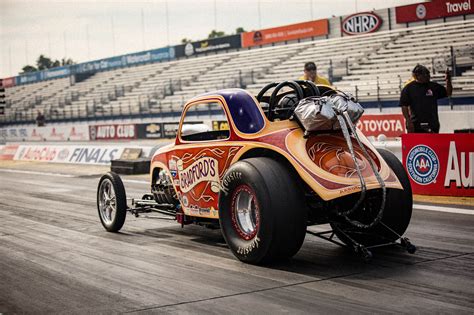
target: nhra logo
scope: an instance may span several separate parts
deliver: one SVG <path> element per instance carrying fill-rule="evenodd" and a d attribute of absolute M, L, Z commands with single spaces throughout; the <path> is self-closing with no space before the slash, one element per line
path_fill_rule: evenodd
<path fill-rule="evenodd" d="M 426 16 L 427 11 L 425 6 L 423 4 L 419 4 L 416 8 L 416 15 L 418 19 L 424 19 Z"/>
<path fill-rule="evenodd" d="M 439 161 L 437 156 L 435 152 L 429 147 L 425 145 L 419 145 L 412 148 L 408 154 L 406 164 L 408 173 L 412 179 L 412 180 L 421 185 L 427 185 L 431 183 L 434 183 L 436 179 L 439 172 Z"/>

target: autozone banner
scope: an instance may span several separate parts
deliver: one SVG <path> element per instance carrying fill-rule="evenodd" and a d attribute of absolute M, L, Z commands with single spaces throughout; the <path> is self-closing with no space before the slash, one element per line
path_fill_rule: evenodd
<path fill-rule="evenodd" d="M 376 137 L 382 134 L 389 138 L 399 137 L 403 134 L 406 133 L 405 120 L 402 114 L 364 114 L 357 123 L 357 127 L 367 136 L 374 136 Z"/>
<path fill-rule="evenodd" d="M 328 19 L 319 20 L 301 23 L 266 29 L 250 32 L 241 33 L 242 39 L 242 47 L 247 47 L 259 45 L 263 45 L 276 42 L 293 40 L 303 38 L 326 35 L 328 34 Z"/>
<path fill-rule="evenodd" d="M 404 134 L 402 137 L 402 148 L 403 162 L 409 176 L 412 188 L 414 194 L 431 195 L 462 196 L 474 197 L 474 134 Z"/>
<path fill-rule="evenodd" d="M 137 138 L 136 125 L 134 124 L 119 124 L 121 125 L 113 124 L 108 125 L 101 125 L 89 126 L 89 132 L 91 140 L 129 140 Z"/>
<path fill-rule="evenodd" d="M 430 2 L 426 2 L 404 6 L 396 7 L 396 19 L 397 23 L 406 23 L 440 18 L 452 16 L 472 14 L 474 13 L 473 2 L 474 0 L 434 0 Z"/>

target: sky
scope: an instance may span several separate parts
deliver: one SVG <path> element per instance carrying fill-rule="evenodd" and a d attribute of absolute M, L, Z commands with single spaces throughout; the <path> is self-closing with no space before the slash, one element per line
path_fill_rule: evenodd
<path fill-rule="evenodd" d="M 24 65 L 34 65 L 39 55 L 43 54 L 53 59 L 72 58 L 76 63 L 178 44 L 185 38 L 196 40 L 205 39 L 213 28 L 231 35 L 238 26 L 248 31 L 349 14 L 365 11 L 415 3 L 423 0 L 255 0 L 157 0 L 153 1 L 81 0 L 0 0 L 0 78 L 18 75 Z"/>

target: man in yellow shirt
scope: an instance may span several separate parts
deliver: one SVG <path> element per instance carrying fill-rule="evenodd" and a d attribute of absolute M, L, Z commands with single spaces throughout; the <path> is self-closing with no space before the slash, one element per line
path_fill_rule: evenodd
<path fill-rule="evenodd" d="M 304 66 L 304 76 L 300 77 L 299 80 L 308 80 L 313 82 L 316 84 L 320 84 L 324 85 L 331 86 L 331 84 L 328 79 L 325 78 L 317 75 L 317 68 L 314 62 L 306 62 Z"/>

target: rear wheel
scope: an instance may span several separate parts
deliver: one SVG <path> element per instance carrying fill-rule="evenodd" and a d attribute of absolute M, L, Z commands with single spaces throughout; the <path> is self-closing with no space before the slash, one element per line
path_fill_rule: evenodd
<path fill-rule="evenodd" d="M 231 251 L 239 260 L 249 263 L 258 264 L 291 257 L 298 252 L 304 240 L 306 232 L 306 210 L 303 196 L 296 181 L 287 168 L 280 163 L 270 158 L 261 157 L 245 159 L 234 164 L 228 171 L 222 182 L 222 189 L 219 196 L 219 219 L 223 235 Z"/>
<path fill-rule="evenodd" d="M 348 223 L 331 223 L 336 234 L 340 240 L 349 245 L 351 244 L 344 232 L 357 242 L 363 245 L 368 246 L 392 242 L 398 239 L 397 235 L 386 228 L 384 224 L 400 236 L 404 234 L 409 224 L 411 218 L 413 203 L 412 191 L 408 177 L 403 165 L 394 154 L 387 150 L 383 149 L 378 149 L 378 151 L 391 169 L 392 169 L 402 185 L 403 190 L 387 188 L 387 194 L 384 212 L 381 221 L 383 224 L 379 223 L 372 228 L 368 229 L 359 229 L 352 226 Z M 357 211 L 349 218 L 361 221 L 361 217 L 364 211 Z M 378 203 L 372 203 L 373 207 L 378 207 Z"/>
<path fill-rule="evenodd" d="M 116 232 L 121 229 L 125 221 L 127 208 L 125 188 L 122 181 L 118 175 L 112 172 L 109 172 L 101 177 L 98 185 L 97 196 L 97 207 L 100 220 L 105 229 L 110 232 Z"/>

